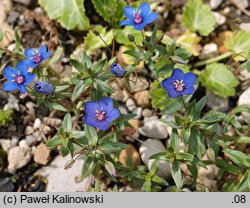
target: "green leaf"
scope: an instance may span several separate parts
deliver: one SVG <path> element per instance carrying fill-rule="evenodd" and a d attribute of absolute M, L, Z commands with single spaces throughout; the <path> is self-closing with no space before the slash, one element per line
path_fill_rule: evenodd
<path fill-rule="evenodd" d="M 101 38 L 97 36 L 90 30 L 86 37 L 85 36 L 84 42 L 84 46 L 83 46 L 87 53 L 95 53 L 97 48 L 98 49 L 101 48 L 106 47 L 105 43 L 101 40 Z M 111 30 L 107 32 L 105 27 L 101 26 L 102 25 L 98 25 L 93 29 L 98 32 L 102 38 L 106 43 L 108 45 L 110 45 L 112 43 L 113 35 Z"/>
<path fill-rule="evenodd" d="M 169 185 L 167 181 L 164 179 L 156 175 L 155 174 L 152 178 L 152 181 L 159 184 L 163 186 L 168 186 Z"/>
<path fill-rule="evenodd" d="M 115 167 L 112 162 L 108 161 L 105 161 L 105 165 L 104 163 L 105 168 L 111 176 L 117 177 L 116 176 L 116 171 Z"/>
<path fill-rule="evenodd" d="M 127 145 L 119 142 L 113 143 L 115 142 L 106 141 L 101 143 L 97 146 L 106 154 L 112 154 L 118 152 L 119 152 L 123 149 L 126 149 L 127 147 Z"/>
<path fill-rule="evenodd" d="M 227 96 L 233 96 L 235 93 L 235 88 L 239 82 L 238 81 L 237 79 L 230 70 L 228 70 L 227 66 L 223 64 L 217 63 L 212 63 L 214 64 L 207 65 L 206 69 L 202 71 L 201 75 L 200 76 L 200 80 L 202 84 L 203 85 L 212 91 L 216 94 L 224 97 Z"/>
<path fill-rule="evenodd" d="M 58 103 L 50 103 L 46 102 L 44 103 L 48 108 L 61 111 L 67 112 L 67 109 L 65 107 Z"/>
<path fill-rule="evenodd" d="M 129 40 L 128 37 L 129 34 L 133 36 L 134 36 L 135 40 L 135 41 L 138 45 L 142 45 L 143 38 L 141 32 L 142 31 L 134 30 L 134 28 L 130 26 L 127 26 L 122 29 L 116 29 L 114 30 L 115 34 L 116 41 L 121 44 L 128 45 L 134 45 L 134 43 Z"/>
<path fill-rule="evenodd" d="M 3 40 L 4 36 L 4 34 L 2 28 L 0 26 L 0 42 Z"/>
<path fill-rule="evenodd" d="M 171 174 L 178 189 L 180 189 L 182 184 L 182 176 L 180 166 L 180 162 L 176 161 L 172 164 L 171 173 Z"/>
<path fill-rule="evenodd" d="M 63 48 L 62 47 L 58 47 L 55 52 L 53 56 L 49 61 L 50 66 L 52 64 L 56 64 L 60 59 L 63 53 Z"/>
<path fill-rule="evenodd" d="M 84 161 L 82 169 L 82 177 L 85 178 L 89 176 L 91 174 L 95 167 L 95 162 L 93 158 L 89 156 L 86 156 L 84 159 Z"/>
<path fill-rule="evenodd" d="M 85 82 L 82 80 L 80 80 L 77 85 L 76 85 L 72 94 L 72 101 L 75 101 L 80 95 L 83 91 L 85 87 Z"/>
<path fill-rule="evenodd" d="M 84 2 L 84 0 L 39 0 L 40 5 L 47 11 L 49 17 L 52 19 L 58 20 L 62 25 L 64 27 L 69 30 L 75 29 L 82 30 L 84 31 L 89 29 L 90 25 L 89 20 L 85 13 Z"/>
<path fill-rule="evenodd" d="M 61 140 L 60 136 L 57 135 L 55 136 L 48 141 L 47 143 L 47 147 L 52 148 L 54 148 L 61 144 L 62 144 L 62 140 Z"/>
<path fill-rule="evenodd" d="M 237 31 L 235 32 L 234 32 L 231 38 L 225 40 L 225 44 L 226 48 L 232 51 L 236 54 L 240 54 L 244 52 L 246 52 L 246 56 L 247 54 L 247 53 L 250 49 L 250 32 L 242 31 Z M 243 61 L 247 59 L 242 56 L 243 55 L 237 56 L 239 61 L 240 60 Z"/>
<path fill-rule="evenodd" d="M 170 136 L 170 145 L 174 150 L 174 152 L 178 152 L 179 148 L 179 138 L 178 133 L 176 129 L 172 129 L 172 132 Z"/>
<path fill-rule="evenodd" d="M 240 172 L 239 168 L 226 162 L 226 161 L 220 159 L 216 159 L 215 163 L 217 167 L 218 167 L 226 171 L 235 175 L 241 174 L 240 173 Z"/>
<path fill-rule="evenodd" d="M 84 126 L 85 134 L 88 140 L 90 146 L 91 145 L 96 145 L 96 144 L 98 140 L 98 136 L 95 128 L 92 127 L 85 124 Z"/>
<path fill-rule="evenodd" d="M 116 4 L 116 0 L 92 0 L 92 2 L 96 10 L 104 19 L 106 21 L 110 23 L 111 23 L 112 16 L 111 16 L 113 12 L 114 14 Z"/>
<path fill-rule="evenodd" d="M 249 183 L 250 177 L 250 170 L 247 170 L 243 176 L 242 176 L 241 180 L 240 180 L 238 185 L 237 188 L 237 192 L 241 192 L 245 190 L 246 192 L 247 187 L 250 191 L 250 181 Z"/>
<path fill-rule="evenodd" d="M 182 16 L 182 21 L 186 28 L 190 29 L 193 32 L 199 32 L 200 35 L 205 36 L 209 35 L 214 29 L 215 22 L 215 18 L 209 6 L 205 4 L 204 4 L 202 0 L 189 0 L 184 9 L 184 12 Z"/>
<path fill-rule="evenodd" d="M 100 79 L 94 79 L 96 82 L 98 87 L 103 91 L 109 93 L 113 93 L 113 89 L 105 82 Z"/>
<path fill-rule="evenodd" d="M 64 118 L 62 123 L 62 127 L 65 133 L 66 132 L 70 132 L 72 128 L 72 119 L 70 113 L 67 113 Z"/>
<path fill-rule="evenodd" d="M 183 152 L 180 152 L 176 153 L 176 160 L 181 160 L 188 161 L 192 162 L 194 158 L 194 156 L 192 154 Z"/>
<path fill-rule="evenodd" d="M 245 154 L 244 153 L 237 150 L 226 149 L 222 151 L 234 162 L 234 163 L 238 165 L 248 167 L 249 169 L 250 165 L 250 157 Z"/>

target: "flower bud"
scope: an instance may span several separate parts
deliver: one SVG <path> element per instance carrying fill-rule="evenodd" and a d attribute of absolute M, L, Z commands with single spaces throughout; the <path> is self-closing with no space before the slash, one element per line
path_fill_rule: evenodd
<path fill-rule="evenodd" d="M 54 86 L 51 84 L 47 82 L 43 81 L 39 81 L 35 83 L 35 89 L 38 93 L 47 95 L 51 95 L 54 94 L 55 90 Z"/>
<path fill-rule="evenodd" d="M 133 42 L 134 42 L 135 39 L 133 35 L 129 34 L 127 36 L 130 41 Z"/>
<path fill-rule="evenodd" d="M 124 69 L 119 65 L 121 64 L 113 64 L 111 68 L 112 73 L 117 77 L 122 78 L 125 74 L 126 73 Z"/>

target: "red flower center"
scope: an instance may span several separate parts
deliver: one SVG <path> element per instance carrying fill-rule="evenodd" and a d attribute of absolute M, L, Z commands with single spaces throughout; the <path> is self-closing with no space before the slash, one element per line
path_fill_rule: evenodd
<path fill-rule="evenodd" d="M 18 84 L 20 84 L 24 83 L 25 80 L 23 76 L 19 75 L 18 74 L 15 78 L 15 82 Z"/>
<path fill-rule="evenodd" d="M 95 116 L 97 120 L 98 121 L 102 121 L 106 119 L 106 112 L 102 111 L 100 111 L 96 110 L 96 115 Z"/>
<path fill-rule="evenodd" d="M 138 12 L 138 14 L 135 10 L 134 15 L 134 20 L 136 24 L 138 24 L 142 23 L 142 19 L 143 20 L 140 13 L 141 11 Z"/>
<path fill-rule="evenodd" d="M 184 90 L 185 84 L 183 84 L 183 80 L 178 81 L 180 80 L 175 80 L 177 81 L 173 82 L 175 89 L 177 92 L 182 92 Z"/>
<path fill-rule="evenodd" d="M 35 63 L 39 63 L 41 60 L 42 59 L 40 54 L 38 53 L 33 56 L 33 60 Z"/>

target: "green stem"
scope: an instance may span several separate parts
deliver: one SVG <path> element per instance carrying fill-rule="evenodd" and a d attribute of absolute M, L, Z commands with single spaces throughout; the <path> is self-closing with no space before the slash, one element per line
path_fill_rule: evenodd
<path fill-rule="evenodd" d="M 184 102 L 183 96 L 181 96 L 181 100 L 185 109 L 185 111 L 187 111 L 187 107 L 185 101 Z"/>
<path fill-rule="evenodd" d="M 145 37 L 143 30 L 141 30 L 141 33 L 144 41 Z"/>
<path fill-rule="evenodd" d="M 224 59 L 229 57 L 233 55 L 235 53 L 231 52 L 227 52 L 225 53 L 220 55 L 216 57 L 206 60 L 198 62 L 195 64 L 193 65 L 196 67 L 197 67 L 209 64 L 215 62 L 217 62 Z"/>

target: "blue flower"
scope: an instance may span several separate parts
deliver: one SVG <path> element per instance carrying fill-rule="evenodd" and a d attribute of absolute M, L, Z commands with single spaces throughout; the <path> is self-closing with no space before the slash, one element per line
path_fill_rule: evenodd
<path fill-rule="evenodd" d="M 30 83 L 34 80 L 35 76 L 34 74 L 28 72 L 28 67 L 25 62 L 26 61 L 20 61 L 16 66 L 17 69 L 10 67 L 9 66 L 3 69 L 3 75 L 8 81 L 3 84 L 2 89 L 5 91 L 13 91 L 17 89 L 19 89 L 24 95 L 26 92 L 26 85 Z"/>
<path fill-rule="evenodd" d="M 120 116 L 120 113 L 118 109 L 113 107 L 113 102 L 111 98 L 107 97 L 104 97 L 100 99 L 99 102 L 93 101 L 89 101 L 85 103 L 84 108 L 85 112 L 84 123 L 90 126 L 100 129 L 104 131 L 108 129 L 109 123 Z"/>
<path fill-rule="evenodd" d="M 51 95 L 54 94 L 55 90 L 54 86 L 51 84 L 47 82 L 43 81 L 39 81 L 35 83 L 35 89 L 38 93 L 47 95 Z"/>
<path fill-rule="evenodd" d="M 129 19 L 121 21 L 120 25 L 123 26 L 134 26 L 134 29 L 137 30 L 141 30 L 148 24 L 154 21 L 158 16 L 158 14 L 154 12 L 150 13 L 150 6 L 148 3 L 144 2 L 145 3 L 140 4 L 137 10 L 130 6 L 128 6 L 124 8 L 124 12 L 125 16 Z"/>
<path fill-rule="evenodd" d="M 117 77 L 122 78 L 125 74 L 126 73 L 124 69 L 119 65 L 121 64 L 113 64 L 111 68 L 112 73 Z"/>
<path fill-rule="evenodd" d="M 190 95 L 194 93 L 195 89 L 193 85 L 194 85 L 196 78 L 196 76 L 191 72 L 184 74 L 182 70 L 178 68 L 176 68 L 172 73 L 171 77 L 163 80 L 162 83 L 163 88 L 167 91 L 170 98 L 175 98 L 179 96 L 186 95 Z"/>
<path fill-rule="evenodd" d="M 49 51 L 47 51 L 47 47 L 46 45 L 42 45 L 38 50 L 31 48 L 25 50 L 24 54 L 27 59 L 26 61 L 27 65 L 33 68 L 37 67 L 39 64 L 51 56 L 51 52 Z"/>

